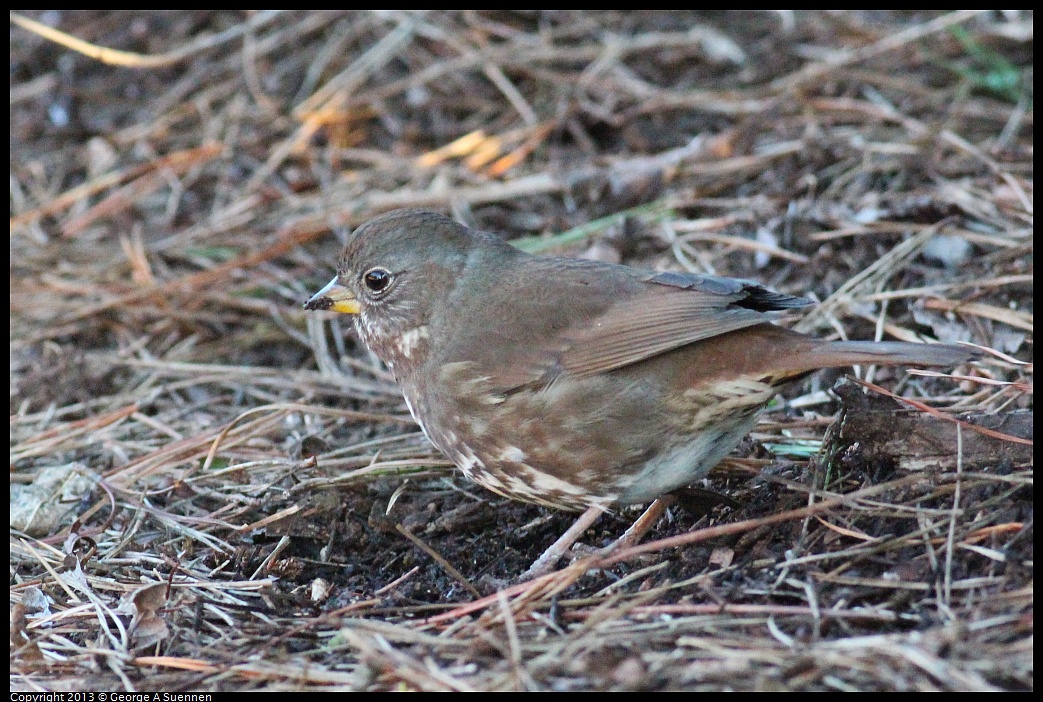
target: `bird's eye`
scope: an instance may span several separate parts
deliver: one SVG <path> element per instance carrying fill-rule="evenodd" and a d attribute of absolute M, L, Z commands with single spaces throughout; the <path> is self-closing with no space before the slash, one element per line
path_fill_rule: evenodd
<path fill-rule="evenodd" d="M 380 268 L 373 268 L 365 273 L 363 276 L 364 283 L 369 290 L 375 293 L 383 293 L 388 287 L 392 278 L 391 274 L 387 270 Z"/>

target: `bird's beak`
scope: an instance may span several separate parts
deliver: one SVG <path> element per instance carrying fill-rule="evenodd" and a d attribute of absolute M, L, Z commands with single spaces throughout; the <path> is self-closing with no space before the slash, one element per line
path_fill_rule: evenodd
<path fill-rule="evenodd" d="M 358 300 L 348 288 L 340 284 L 336 276 L 328 284 L 310 298 L 304 305 L 305 310 L 331 310 L 342 313 L 351 314 L 359 314 L 360 308 Z"/>

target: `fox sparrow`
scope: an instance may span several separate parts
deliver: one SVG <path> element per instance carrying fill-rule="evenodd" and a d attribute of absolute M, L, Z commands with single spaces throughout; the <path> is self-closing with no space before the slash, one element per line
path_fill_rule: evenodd
<path fill-rule="evenodd" d="M 401 210 L 374 219 L 351 234 L 339 262 L 337 277 L 305 303 L 307 309 L 353 313 L 360 340 L 391 369 L 402 388 L 409 410 L 430 441 L 471 479 L 506 497 L 567 509 L 645 502 L 699 479 L 738 445 L 781 385 L 821 368 L 866 364 L 952 366 L 973 356 L 964 347 L 896 342 L 822 341 L 769 323 L 782 313 L 812 304 L 809 300 L 775 292 L 749 280 L 640 269 L 585 260 L 528 255 L 493 235 L 472 230 L 431 211 Z"/>

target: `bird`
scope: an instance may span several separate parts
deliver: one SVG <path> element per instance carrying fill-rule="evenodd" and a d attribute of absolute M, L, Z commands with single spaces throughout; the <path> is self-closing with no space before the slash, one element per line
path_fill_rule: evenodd
<path fill-rule="evenodd" d="M 408 410 L 429 441 L 473 481 L 505 497 L 564 510 L 607 509 L 652 501 L 701 479 L 742 441 L 780 388 L 819 369 L 869 364 L 950 367 L 967 361 L 975 355 L 967 347 L 945 344 L 823 340 L 776 325 L 777 318 L 813 304 L 809 299 L 774 291 L 752 280 L 639 268 L 590 260 L 528 254 L 494 234 L 473 230 L 439 213 L 408 208 L 380 215 L 349 233 L 333 279 L 305 303 L 305 308 L 350 314 L 361 342 L 389 368 L 402 390 Z"/>

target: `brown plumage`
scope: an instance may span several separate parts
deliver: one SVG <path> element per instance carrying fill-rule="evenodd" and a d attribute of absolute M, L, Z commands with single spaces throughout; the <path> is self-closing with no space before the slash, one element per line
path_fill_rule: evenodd
<path fill-rule="evenodd" d="M 780 386 L 817 369 L 862 364 L 953 366 L 974 355 L 964 347 L 893 342 L 827 342 L 772 325 L 771 321 L 786 312 L 812 304 L 809 300 L 774 292 L 752 281 L 681 273 L 665 273 L 583 260 L 528 255 L 490 234 L 473 231 L 435 213 L 405 209 L 376 218 L 352 233 L 339 262 L 337 277 L 307 302 L 308 309 L 331 309 L 356 315 L 356 328 L 364 344 L 392 369 L 412 414 L 430 440 L 472 479 L 507 497 L 568 509 L 610 504 L 644 502 L 701 478 L 740 442 Z"/>

